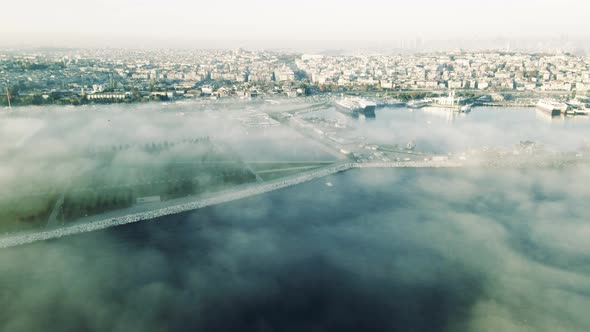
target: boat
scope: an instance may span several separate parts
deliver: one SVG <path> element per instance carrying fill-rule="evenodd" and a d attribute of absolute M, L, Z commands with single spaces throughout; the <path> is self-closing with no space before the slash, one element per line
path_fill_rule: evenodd
<path fill-rule="evenodd" d="M 547 114 L 551 116 L 558 116 L 562 114 L 563 113 L 565 114 L 568 108 L 567 104 L 551 100 L 545 99 L 540 99 L 536 105 L 536 108 Z"/>
<path fill-rule="evenodd" d="M 377 102 L 377 108 L 392 107 L 402 107 L 406 105 L 404 102 L 398 99 L 382 99 Z"/>
<path fill-rule="evenodd" d="M 564 115 L 570 116 L 583 115 L 588 115 L 588 110 L 586 109 L 578 109 L 568 108 L 564 113 Z"/>
<path fill-rule="evenodd" d="M 460 107 L 459 111 L 462 113 L 466 113 L 470 112 L 473 106 L 472 104 L 466 104 L 468 105 L 464 105 Z"/>
<path fill-rule="evenodd" d="M 426 99 L 424 100 L 413 100 L 407 103 L 407 107 L 416 109 L 428 106 L 431 101 Z"/>
<path fill-rule="evenodd" d="M 568 107 L 565 113 L 567 115 L 588 115 L 589 113 L 588 109 L 586 108 L 585 104 L 579 102 L 579 101 L 575 100 L 571 100 L 565 103 Z"/>
<path fill-rule="evenodd" d="M 335 104 L 339 110 L 346 114 L 351 115 L 355 117 L 362 115 L 366 117 L 375 117 L 375 113 L 376 103 L 362 98 L 356 97 L 344 97 L 341 99 L 336 101 Z"/>

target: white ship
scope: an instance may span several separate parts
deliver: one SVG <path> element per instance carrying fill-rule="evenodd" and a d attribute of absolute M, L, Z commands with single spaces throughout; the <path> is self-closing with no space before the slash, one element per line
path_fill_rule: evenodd
<path fill-rule="evenodd" d="M 536 104 L 536 108 L 551 116 L 558 116 L 566 112 L 568 108 L 567 104 L 560 102 L 554 101 L 552 100 L 542 99 Z"/>
<path fill-rule="evenodd" d="M 589 115 L 589 110 L 585 108 L 583 109 L 578 109 L 574 110 L 574 115 Z"/>
<path fill-rule="evenodd" d="M 356 116 L 363 115 L 367 117 L 374 117 L 375 113 L 376 103 L 368 100 L 356 97 L 347 97 L 336 101 L 335 103 L 338 109 L 350 115 Z"/>

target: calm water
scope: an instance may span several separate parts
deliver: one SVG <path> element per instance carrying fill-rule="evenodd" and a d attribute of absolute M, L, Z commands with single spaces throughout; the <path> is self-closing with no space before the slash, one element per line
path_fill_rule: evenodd
<path fill-rule="evenodd" d="M 342 121 L 351 129 L 342 135 L 354 141 L 361 137 L 366 137 L 369 142 L 404 145 L 411 140 L 416 140 L 417 149 L 441 153 L 463 151 L 469 148 L 513 146 L 523 140 L 529 140 L 544 144 L 549 149 L 565 151 L 575 150 L 584 144 L 590 144 L 590 120 L 588 116 L 582 116 L 551 119 L 533 108 L 500 108 L 478 107 L 467 114 L 459 114 L 447 111 L 422 109 L 416 110 L 405 108 L 386 108 L 377 110 L 375 119 L 353 119 L 333 109 L 325 110 L 307 114 L 306 117 L 319 116 Z"/>
<path fill-rule="evenodd" d="M 590 179 L 588 170 L 564 173 L 557 171 L 517 171 L 379 170 L 355 170 L 256 197 L 152 221 L 0 251 L 0 329 L 4 331 L 79 330 L 114 331 L 438 331 L 587 331 L 590 327 L 590 248 L 587 243 L 589 213 L 585 207 L 590 191 L 581 179 Z M 415 113 L 403 116 L 417 121 Z"/>

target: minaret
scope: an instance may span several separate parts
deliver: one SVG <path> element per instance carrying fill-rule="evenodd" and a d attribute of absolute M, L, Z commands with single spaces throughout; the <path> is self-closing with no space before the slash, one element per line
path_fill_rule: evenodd
<path fill-rule="evenodd" d="M 11 100 L 12 96 L 9 91 L 8 88 L 4 88 L 6 89 L 6 93 L 8 102 L 8 107 L 10 110 L 11 106 Z"/>

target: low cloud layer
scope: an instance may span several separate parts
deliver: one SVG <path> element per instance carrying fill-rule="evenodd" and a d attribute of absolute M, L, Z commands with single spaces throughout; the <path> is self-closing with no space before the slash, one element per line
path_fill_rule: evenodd
<path fill-rule="evenodd" d="M 27 193 L 41 188 L 62 185 L 72 178 L 97 166 L 97 160 L 88 157 L 88 151 L 109 151 L 113 148 L 130 147 L 116 153 L 112 159 L 115 166 L 131 162 L 141 163 L 146 160 L 146 155 L 141 150 L 146 144 L 170 142 L 179 142 L 183 140 L 210 137 L 220 144 L 232 147 L 232 151 L 223 153 L 234 153 L 246 161 L 335 160 L 334 156 L 321 149 L 314 143 L 286 127 L 245 128 L 240 121 L 243 117 L 270 108 L 279 111 L 302 106 L 286 100 L 277 105 L 260 101 L 255 103 L 179 103 L 170 105 L 158 104 L 94 106 L 76 108 L 50 107 L 29 107 L 17 108 L 13 111 L 0 113 L 0 197 L 17 192 Z M 170 154 L 158 156 L 158 162 L 163 163 L 183 154 L 182 147 L 177 147 Z"/>
<path fill-rule="evenodd" d="M 590 307 L 590 273 L 586 242 L 590 215 L 583 204 L 590 191 L 583 183 L 590 178 L 589 170 L 573 168 L 572 172 L 511 170 L 489 172 L 433 170 L 356 170 L 266 195 L 159 220 L 63 239 L 3 250 L 0 254 L 0 281 L 4 286 L 0 292 L 0 329 L 4 331 L 76 330 L 144 331 L 173 330 L 239 331 L 354 330 L 433 331 L 586 331 L 590 326 L 587 312 Z"/>
<path fill-rule="evenodd" d="M 583 165 L 559 169 L 353 170 L 279 191 L 197 211 L 92 233 L 0 250 L 0 331 L 294 331 L 586 331 L 590 329 L 590 259 L 589 255 L 590 213 L 586 207 L 590 191 L 590 169 Z M 243 156 L 289 158 L 280 153 L 298 151 L 294 158 L 324 158 L 324 154 L 287 129 L 258 129 L 247 132 L 230 117 L 243 108 L 269 107 L 262 103 L 256 106 L 224 105 L 224 112 L 210 111 L 213 106 L 192 104 L 163 107 L 150 105 L 132 106 L 124 112 L 117 105 L 90 109 L 93 113 L 32 109 L 3 115 L 0 124 L 0 193 L 8 194 L 30 181 L 64 181 L 94 164 L 78 152 L 91 147 L 146 143 L 211 135 L 234 147 Z M 460 146 L 466 134 L 483 127 L 466 125 L 461 133 L 448 128 L 433 129 L 435 138 L 444 136 L 450 147 Z M 113 163 L 144 161 L 141 151 L 118 153 Z M 486 124 L 485 136 L 503 135 L 505 127 Z M 546 141 L 556 139 L 563 133 L 548 126 Z M 568 141 L 584 141 L 579 128 L 571 132 Z M 387 134 L 382 130 L 374 133 L 376 138 Z M 419 133 L 425 128 L 408 128 Z"/>

